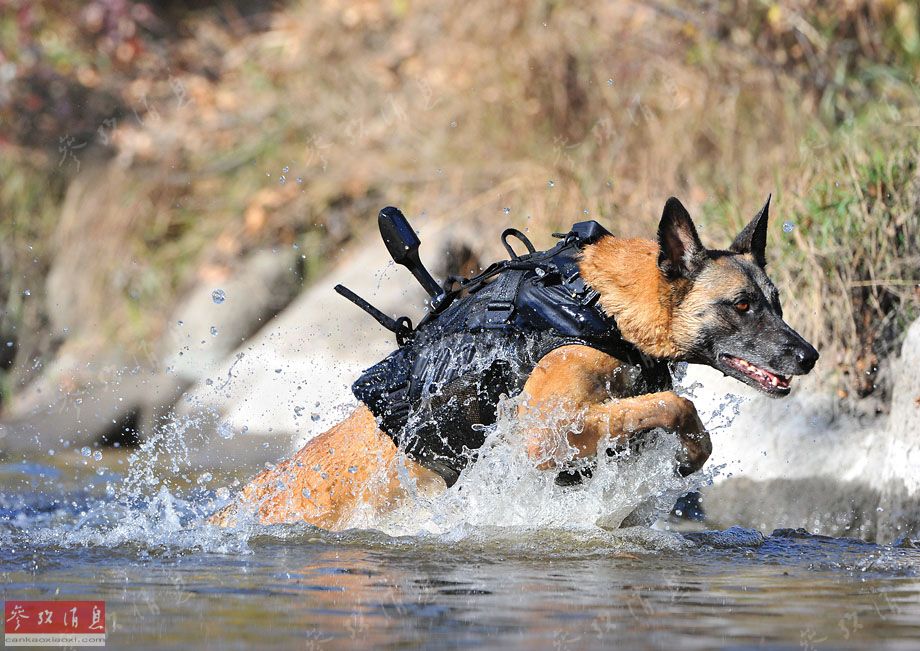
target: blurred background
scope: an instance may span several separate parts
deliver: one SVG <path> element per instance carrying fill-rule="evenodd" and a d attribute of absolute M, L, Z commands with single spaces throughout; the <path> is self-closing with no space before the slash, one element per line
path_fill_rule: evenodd
<path fill-rule="evenodd" d="M 920 157 L 920 8 L 909 0 L 642 0 L 615 2 L 440 1 L 178 2 L 0 0 L 0 453 L 13 455 L 61 441 L 77 447 L 134 443 L 172 411 L 199 409 L 211 420 L 201 426 L 251 456 L 274 458 L 336 419 L 352 372 L 370 364 L 392 344 L 371 320 L 330 292 L 343 279 L 391 312 L 422 308 L 411 279 L 388 268 L 374 220 L 380 207 L 398 204 L 421 232 L 424 258 L 436 273 L 472 270 L 500 256 L 497 236 L 506 225 L 525 229 L 539 246 L 549 246 L 551 232 L 590 217 L 622 236 L 652 236 L 666 197 L 676 194 L 689 207 L 708 246 L 724 248 L 772 192 L 769 269 L 781 290 L 787 319 L 822 350 L 821 364 L 803 390 L 821 399 L 820 412 L 799 409 L 805 439 L 813 440 L 817 412 L 823 432 L 842 423 L 884 438 L 892 407 L 898 355 L 920 304 Z M 917 453 L 916 413 L 904 411 L 906 447 Z M 904 388 L 903 409 L 913 409 L 915 396 Z M 865 444 L 853 444 L 852 454 L 866 459 Z M 827 476 L 850 464 L 848 451 Z M 843 527 L 872 526 L 852 517 Z M 816 528 L 837 526 L 831 515 Z"/>

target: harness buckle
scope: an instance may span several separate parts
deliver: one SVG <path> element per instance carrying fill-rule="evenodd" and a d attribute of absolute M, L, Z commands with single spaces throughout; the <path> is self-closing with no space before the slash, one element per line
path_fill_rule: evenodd
<path fill-rule="evenodd" d="M 485 320 L 488 325 L 497 325 L 504 324 L 509 322 L 514 311 L 515 307 L 513 302 L 497 300 L 489 302 L 486 307 L 486 311 Z"/>

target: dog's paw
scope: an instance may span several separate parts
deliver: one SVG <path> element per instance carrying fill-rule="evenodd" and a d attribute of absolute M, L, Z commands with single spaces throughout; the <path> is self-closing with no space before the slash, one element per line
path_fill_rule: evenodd
<path fill-rule="evenodd" d="M 678 465 L 677 471 L 680 476 L 686 477 L 700 470 L 708 459 L 712 452 L 712 445 L 709 433 L 704 430 L 697 433 L 679 434 L 681 449 L 677 456 Z"/>

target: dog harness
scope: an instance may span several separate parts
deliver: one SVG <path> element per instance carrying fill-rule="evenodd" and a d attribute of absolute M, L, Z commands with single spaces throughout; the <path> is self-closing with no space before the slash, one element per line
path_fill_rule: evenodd
<path fill-rule="evenodd" d="M 431 308 L 415 330 L 405 316 L 398 320 L 397 349 L 367 371 L 352 385 L 353 394 L 373 412 L 382 430 L 414 460 L 443 477 L 449 486 L 454 484 L 465 466 L 474 460 L 496 419 L 499 400 L 519 394 L 530 374 L 542 357 L 560 346 L 575 344 L 597 349 L 638 368 L 637 388 L 643 393 L 670 389 L 671 375 L 666 361 L 647 357 L 621 336 L 616 324 L 598 305 L 599 294 L 582 280 L 577 263 L 583 247 L 611 234 L 595 221 L 577 222 L 553 249 L 538 252 L 521 232 L 508 228 L 501 238 L 512 259 L 497 262 L 471 279 L 449 278 L 444 287 L 444 300 Z M 509 234 L 524 242 L 529 253 L 518 256 L 507 242 Z"/>

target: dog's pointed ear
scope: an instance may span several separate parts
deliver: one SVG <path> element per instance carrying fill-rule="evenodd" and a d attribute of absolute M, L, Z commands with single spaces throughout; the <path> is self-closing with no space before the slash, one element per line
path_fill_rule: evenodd
<path fill-rule="evenodd" d="M 730 250 L 740 254 L 750 253 L 758 265 L 762 268 L 766 266 L 765 250 L 767 239 L 767 228 L 771 195 L 768 195 L 766 203 L 747 226 L 742 230 L 731 245 Z"/>
<path fill-rule="evenodd" d="M 677 198 L 671 197 L 666 202 L 658 229 L 658 239 L 659 249 L 658 266 L 668 279 L 685 278 L 692 278 L 700 271 L 707 256 L 707 252 L 700 240 L 690 215 Z"/>

